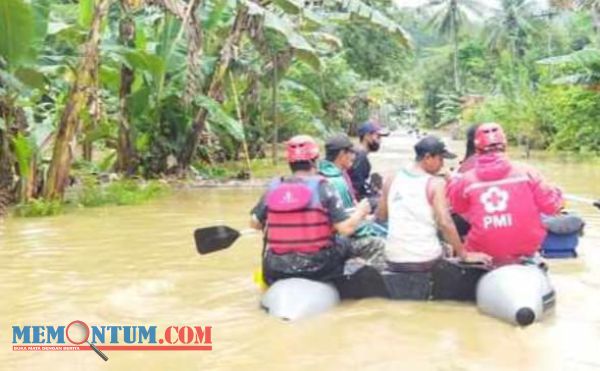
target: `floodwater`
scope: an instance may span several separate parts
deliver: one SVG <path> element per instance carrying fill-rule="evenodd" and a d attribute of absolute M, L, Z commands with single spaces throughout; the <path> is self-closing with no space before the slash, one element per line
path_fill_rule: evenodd
<path fill-rule="evenodd" d="M 329 313 L 294 323 L 281 322 L 264 314 L 258 307 L 260 292 L 251 277 L 260 262 L 260 237 L 256 234 L 244 235 L 229 249 L 203 256 L 196 254 L 191 231 L 199 227 L 224 224 L 241 229 L 246 228 L 249 211 L 261 191 L 248 189 L 196 189 L 177 191 L 171 196 L 140 206 L 85 209 L 57 217 L 32 219 L 9 219 L 0 224 L 0 369 L 115 370 L 255 370 L 259 369 L 320 370 L 597 370 L 600 366 L 600 213 L 589 205 L 571 203 L 569 207 L 587 219 L 586 234 L 580 241 L 579 259 L 550 262 L 552 280 L 557 291 L 557 305 L 554 315 L 527 328 L 521 329 L 479 314 L 474 306 L 455 303 L 397 302 L 374 299 L 344 303 Z M 80 319 L 90 325 L 157 325 L 160 331 L 170 325 L 212 326 L 213 351 L 104 351 L 110 359 L 105 363 L 91 351 L 71 352 L 12 352 L 12 325 L 65 325 Z M 547 159 L 529 161 L 568 193 L 594 198 L 600 196 L 600 167 L 589 164 Z M 385 139 L 383 151 L 373 156 L 374 170 L 394 169 L 410 160 L 414 138 L 395 135 Z M 452 146 L 460 150 L 462 145 L 456 141 Z"/>

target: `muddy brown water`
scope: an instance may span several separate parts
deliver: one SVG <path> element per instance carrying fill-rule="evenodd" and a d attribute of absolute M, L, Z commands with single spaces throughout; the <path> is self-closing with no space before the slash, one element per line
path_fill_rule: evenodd
<path fill-rule="evenodd" d="M 258 307 L 260 292 L 252 280 L 252 274 L 260 262 L 260 238 L 257 234 L 244 236 L 231 248 L 211 255 L 198 256 L 193 246 L 192 231 L 198 227 L 222 223 L 245 229 L 249 211 L 261 191 L 257 189 L 188 189 L 141 206 L 86 209 L 50 218 L 24 219 L 9 218 L 0 225 L 0 322 L 0 369 L 103 370 L 212 370 L 216 369 L 363 370 L 600 370 L 600 213 L 589 205 L 572 203 L 569 207 L 587 219 L 586 233 L 579 245 L 580 258 L 573 260 L 551 261 L 551 277 L 559 296 L 555 314 L 543 322 L 521 329 L 479 314 L 474 306 L 454 303 L 427 303 L 368 300 L 344 303 L 328 313 L 296 323 L 285 323 L 266 316 Z M 201 325 L 212 325 L 213 351 L 179 351 L 145 352 L 105 351 L 110 359 L 106 364 L 91 352 L 12 352 L 12 325 L 65 325 L 76 319 L 98 325 Z M 566 162 L 550 158 L 529 161 L 569 193 L 591 197 L 600 196 L 600 167 L 593 164 Z M 381 152 L 372 157 L 375 170 L 395 169 L 410 160 L 414 137 L 395 135 L 386 139 Z M 461 153 L 461 143 L 455 142 L 451 145 Z"/>

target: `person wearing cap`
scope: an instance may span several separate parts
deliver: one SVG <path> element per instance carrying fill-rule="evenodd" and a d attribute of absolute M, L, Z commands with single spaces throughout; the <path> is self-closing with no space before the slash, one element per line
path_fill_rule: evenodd
<path fill-rule="evenodd" d="M 338 134 L 328 139 L 325 143 L 325 159 L 318 162 L 318 173 L 327 178 L 328 182 L 337 190 L 345 208 L 354 208 L 356 200 L 352 183 L 347 172 L 353 165 L 356 155 L 353 144 L 346 134 Z"/>
<path fill-rule="evenodd" d="M 383 194 L 376 213 L 377 221 L 388 221 L 388 234 L 385 250 L 387 269 L 395 279 L 390 282 L 391 298 L 403 299 L 426 300 L 428 299 L 473 301 L 475 297 L 475 287 L 483 271 L 468 272 L 451 257 L 456 255 L 460 261 L 476 262 L 486 264 L 488 259 L 485 254 L 467 253 L 459 237 L 448 209 L 445 191 L 446 180 L 437 174 L 444 165 L 444 160 L 456 158 L 455 154 L 451 153 L 440 139 L 434 136 L 427 136 L 415 143 L 415 162 L 407 167 L 401 169 L 391 176 L 386 177 L 383 189 Z M 451 247 L 451 252 L 447 252 L 439 236 Z"/>
<path fill-rule="evenodd" d="M 251 212 L 251 227 L 265 232 L 265 247 L 263 253 L 263 276 L 267 284 L 271 284 L 277 280 L 287 278 L 298 277 L 326 281 L 342 276 L 346 260 L 356 257 L 360 257 L 370 264 L 383 264 L 383 251 L 355 250 L 356 246 L 346 243 L 338 243 L 335 235 L 349 236 L 353 234 L 361 222 L 372 210 L 367 201 L 358 203 L 352 215 L 347 213 L 335 189 L 322 177 L 317 174 L 317 162 L 319 155 L 319 146 L 312 137 L 304 135 L 292 137 L 287 143 L 287 158 L 293 175 L 274 179 L 269 185 L 268 189 Z"/>
<path fill-rule="evenodd" d="M 448 210 L 445 191 L 445 179 L 435 175 L 442 169 L 445 159 L 455 159 L 456 155 L 448 151 L 444 142 L 434 136 L 425 136 L 414 147 L 416 157 L 414 164 L 397 172 L 394 176 L 388 178 L 384 185 L 383 194 L 377 212 L 377 220 L 388 220 L 388 235 L 385 252 L 389 268 L 393 271 L 411 270 L 430 271 L 444 256 L 444 248 L 438 236 L 438 229 L 445 240 L 451 247 L 454 254 L 463 259 L 484 260 L 485 256 L 475 254 L 468 256 L 458 235 L 455 226 Z"/>
<path fill-rule="evenodd" d="M 505 152 L 507 144 L 506 137 L 501 126 L 496 123 L 485 123 L 478 126 L 475 133 L 474 142 L 476 150 L 475 163 L 473 168 L 453 178 L 449 183 L 447 193 L 452 209 L 463 216 L 469 223 L 471 227 L 466 237 L 465 244 L 467 250 L 486 253 L 492 257 L 494 265 L 500 265 L 518 262 L 527 257 L 533 256 L 538 250 L 546 234 L 545 229 L 540 218 L 540 214 L 553 215 L 559 212 L 563 204 L 562 194 L 560 190 L 545 183 L 541 177 L 534 169 L 510 162 Z"/>
<path fill-rule="evenodd" d="M 320 161 L 318 165 L 319 174 L 325 177 L 337 191 L 346 209 L 353 209 L 357 202 L 354 196 L 354 192 L 352 184 L 347 172 L 352 166 L 355 156 L 354 146 L 346 134 L 338 134 L 329 138 L 325 143 L 325 159 Z M 384 246 L 383 240 L 370 238 L 372 237 L 385 235 L 387 231 L 384 227 L 375 225 L 370 221 L 364 221 L 352 237 L 351 242 L 366 245 L 373 245 L 373 249 L 383 250 Z M 360 247 L 357 249 L 364 249 Z"/>
<path fill-rule="evenodd" d="M 379 196 L 373 192 L 369 183 L 369 179 L 371 172 L 371 165 L 368 156 L 369 153 L 378 151 L 381 143 L 381 137 L 389 135 L 383 128 L 376 124 L 371 122 L 366 122 L 358 128 L 359 144 L 356 153 L 356 158 L 352 167 L 348 172 L 355 190 L 357 199 L 370 198 L 375 199 Z M 377 201 L 372 202 L 376 205 Z"/>

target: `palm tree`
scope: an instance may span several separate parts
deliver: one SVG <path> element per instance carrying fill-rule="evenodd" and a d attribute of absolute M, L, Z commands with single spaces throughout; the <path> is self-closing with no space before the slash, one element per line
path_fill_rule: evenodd
<path fill-rule="evenodd" d="M 501 7 L 489 21 L 490 35 L 488 42 L 490 47 L 494 50 L 499 51 L 505 49 L 509 49 L 513 58 L 522 58 L 526 52 L 527 40 L 530 35 L 536 32 L 534 25 L 530 21 L 534 5 L 532 0 L 502 0 Z"/>
<path fill-rule="evenodd" d="M 456 92 L 460 92 L 461 88 L 459 73 L 458 54 L 459 31 L 465 23 L 467 18 L 468 13 L 482 14 L 482 4 L 475 0 L 430 0 L 426 6 L 434 9 L 434 14 L 430 22 L 437 28 L 440 35 L 445 36 L 450 36 L 452 40 L 454 49 L 453 57 L 454 69 L 454 83 Z"/>

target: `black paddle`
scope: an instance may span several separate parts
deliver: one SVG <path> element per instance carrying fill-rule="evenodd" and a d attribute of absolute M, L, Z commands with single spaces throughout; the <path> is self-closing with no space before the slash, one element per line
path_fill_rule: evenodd
<path fill-rule="evenodd" d="M 225 249 L 229 247 L 242 235 L 256 231 L 253 229 L 247 229 L 240 232 L 228 226 L 221 225 L 211 227 L 199 228 L 194 231 L 194 237 L 197 250 L 200 254 L 206 254 Z"/>

